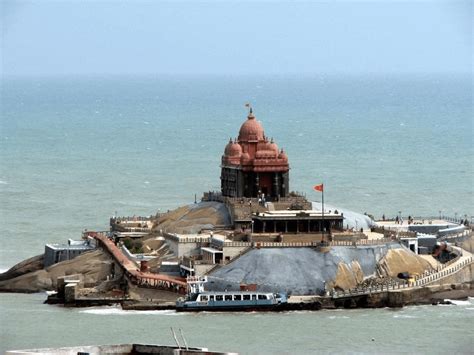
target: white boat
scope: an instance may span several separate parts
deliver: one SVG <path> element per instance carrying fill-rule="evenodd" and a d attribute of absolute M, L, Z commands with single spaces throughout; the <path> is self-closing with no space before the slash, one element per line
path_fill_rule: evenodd
<path fill-rule="evenodd" d="M 186 298 L 179 299 L 176 303 L 176 311 L 243 311 L 266 310 L 274 310 L 279 309 L 288 302 L 286 293 L 259 292 L 249 291 L 227 291 L 223 292 L 213 291 L 204 291 L 204 285 L 207 281 L 206 277 L 200 279 L 188 278 L 189 293 Z"/>

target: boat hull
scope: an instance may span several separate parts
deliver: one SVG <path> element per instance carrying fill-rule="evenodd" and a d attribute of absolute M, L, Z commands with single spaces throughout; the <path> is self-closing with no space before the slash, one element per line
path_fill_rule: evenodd
<path fill-rule="evenodd" d="M 248 306 L 240 305 L 234 305 L 215 307 L 217 306 L 177 306 L 176 309 L 177 312 L 256 312 L 256 311 L 260 312 L 264 311 L 275 312 L 281 311 L 286 309 L 285 304 L 263 305 L 246 305 Z"/>

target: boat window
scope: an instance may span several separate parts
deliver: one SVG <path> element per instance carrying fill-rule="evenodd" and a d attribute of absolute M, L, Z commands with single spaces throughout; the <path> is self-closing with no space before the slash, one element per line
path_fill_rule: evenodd
<path fill-rule="evenodd" d="M 242 299 L 242 295 L 234 295 L 234 300 L 239 301 L 243 300 Z"/>
<path fill-rule="evenodd" d="M 201 301 L 208 301 L 208 296 L 205 295 L 201 295 Z"/>
<path fill-rule="evenodd" d="M 251 298 L 249 294 L 244 294 L 243 296 L 243 300 L 250 300 Z"/>
<path fill-rule="evenodd" d="M 223 300 L 223 296 L 221 295 L 216 295 L 216 301 L 222 301 Z"/>
<path fill-rule="evenodd" d="M 256 300 L 256 295 L 254 295 L 256 294 L 252 295 L 252 300 Z"/>
<path fill-rule="evenodd" d="M 214 295 L 211 295 L 210 297 L 209 295 L 210 301 L 214 301 Z"/>
<path fill-rule="evenodd" d="M 259 294 L 258 297 L 259 300 L 266 300 L 267 298 L 267 296 L 265 295 Z"/>
<path fill-rule="evenodd" d="M 225 295 L 225 300 L 228 301 L 232 301 L 232 295 Z"/>

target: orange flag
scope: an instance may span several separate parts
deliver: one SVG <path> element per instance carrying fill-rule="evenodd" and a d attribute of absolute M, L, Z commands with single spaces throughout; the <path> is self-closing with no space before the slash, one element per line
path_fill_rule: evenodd
<path fill-rule="evenodd" d="M 314 190 L 321 192 L 323 192 L 324 188 L 324 185 L 322 184 L 318 184 L 320 185 L 316 185 L 312 188 L 314 188 Z"/>

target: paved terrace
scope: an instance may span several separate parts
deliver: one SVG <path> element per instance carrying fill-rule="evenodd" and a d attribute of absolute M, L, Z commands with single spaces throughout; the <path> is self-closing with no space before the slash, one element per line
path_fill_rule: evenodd
<path fill-rule="evenodd" d="M 423 219 L 414 219 L 413 223 L 409 224 L 407 219 L 403 219 L 402 223 L 398 223 L 394 220 L 387 220 L 383 221 L 379 220 L 375 223 L 380 227 L 384 227 L 385 229 L 400 230 L 407 231 L 409 226 L 424 225 L 428 225 L 444 227 L 454 227 L 459 224 L 442 219 L 435 219 L 425 218 Z"/>

